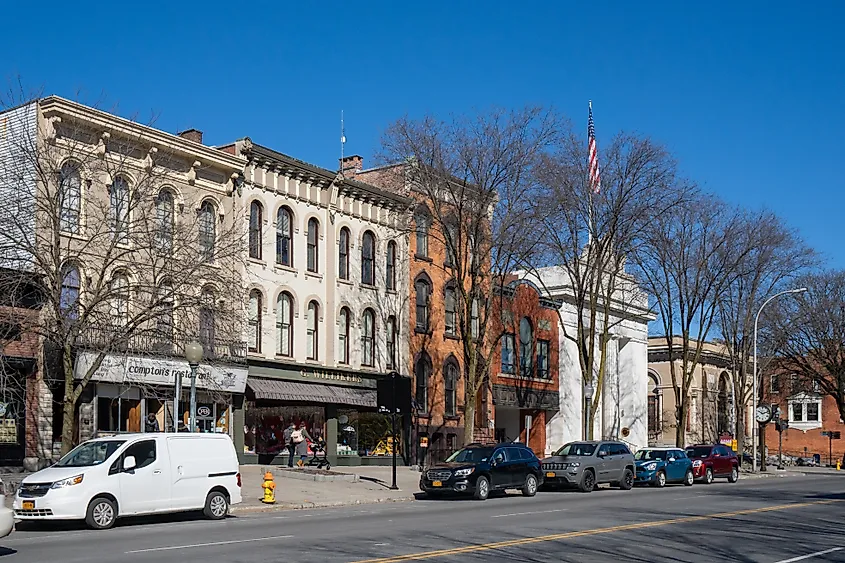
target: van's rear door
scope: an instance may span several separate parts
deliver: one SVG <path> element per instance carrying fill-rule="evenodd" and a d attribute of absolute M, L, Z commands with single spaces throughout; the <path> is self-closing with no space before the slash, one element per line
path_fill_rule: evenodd
<path fill-rule="evenodd" d="M 229 480 L 235 481 L 238 469 L 236 457 L 233 462 L 233 447 L 227 436 L 207 435 L 190 435 L 182 436 L 178 435 L 167 436 L 172 479 L 172 510 L 186 510 L 203 508 L 206 497 L 214 484 L 220 480 L 219 475 L 225 474 Z"/>

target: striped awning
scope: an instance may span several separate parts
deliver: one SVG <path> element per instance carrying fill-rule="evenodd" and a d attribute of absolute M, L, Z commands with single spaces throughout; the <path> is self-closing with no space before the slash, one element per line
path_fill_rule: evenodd
<path fill-rule="evenodd" d="M 261 378 L 250 376 L 247 381 L 247 385 L 254 395 L 255 399 L 288 401 L 300 403 L 333 404 L 377 408 L 377 393 L 375 389 L 354 388 L 320 384 Z"/>

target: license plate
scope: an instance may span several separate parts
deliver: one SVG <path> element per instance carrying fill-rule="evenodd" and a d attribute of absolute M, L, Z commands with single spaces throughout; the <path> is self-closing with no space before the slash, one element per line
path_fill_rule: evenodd
<path fill-rule="evenodd" d="M 432 486 L 435 487 L 442 487 L 442 481 L 433 481 Z"/>
<path fill-rule="evenodd" d="M 547 478 L 555 478 L 556 476 L 557 475 L 553 472 L 547 472 L 546 475 Z"/>
<path fill-rule="evenodd" d="M 35 505 L 34 501 L 24 501 L 22 504 L 22 508 L 25 510 L 33 510 L 35 509 Z"/>

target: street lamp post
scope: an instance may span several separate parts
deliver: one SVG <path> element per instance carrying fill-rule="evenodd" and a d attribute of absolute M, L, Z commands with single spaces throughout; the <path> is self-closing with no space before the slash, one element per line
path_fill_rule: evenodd
<path fill-rule="evenodd" d="M 198 366 L 203 357 L 203 350 L 202 345 L 195 341 L 193 341 L 186 346 L 185 353 L 185 357 L 189 364 L 191 371 L 190 404 L 189 419 L 189 432 L 196 432 L 197 428 L 196 413 L 196 378 Z"/>
<path fill-rule="evenodd" d="M 585 411 L 584 432 L 585 440 L 589 440 L 592 439 L 592 428 L 591 421 L 592 415 L 592 400 L 594 392 L 594 389 L 591 382 L 589 382 L 584 384 L 583 393 L 584 391 L 585 407 Z"/>
<path fill-rule="evenodd" d="M 754 326 L 753 361 L 753 377 L 752 420 L 756 416 L 758 392 L 757 387 L 758 372 L 757 369 L 757 335 L 759 318 L 765 306 L 777 297 L 788 294 L 793 294 L 802 293 L 807 291 L 806 287 L 793 289 L 780 292 L 770 297 L 762 304 L 755 317 Z M 752 471 L 757 472 L 757 437 L 756 435 L 759 431 L 758 425 L 755 420 L 752 426 Z M 760 453 L 765 456 L 765 451 Z"/>

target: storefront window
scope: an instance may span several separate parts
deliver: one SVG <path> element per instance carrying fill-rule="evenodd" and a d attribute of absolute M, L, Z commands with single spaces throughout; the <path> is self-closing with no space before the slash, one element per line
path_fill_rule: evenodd
<path fill-rule="evenodd" d="M 97 430 L 101 432 L 141 432 L 141 404 L 140 400 L 135 399 L 99 397 L 97 404 L 97 417 L 98 423 Z"/>
<path fill-rule="evenodd" d="M 338 442 L 337 451 L 338 455 L 380 456 L 385 455 L 391 455 L 391 421 L 389 417 L 375 412 L 361 412 L 354 410 L 346 410 L 340 409 L 338 413 Z M 402 455 L 400 438 L 400 447 L 397 451 L 397 455 Z"/>
<path fill-rule="evenodd" d="M 249 451 L 259 454 L 276 454 L 283 453 L 284 447 L 284 431 L 292 421 L 298 428 L 301 423 L 305 423 L 308 434 L 315 440 L 324 436 L 324 430 L 325 420 L 323 407 L 309 406 L 257 406 L 253 403 L 249 403 L 246 410 L 245 433 L 245 442 Z"/>

